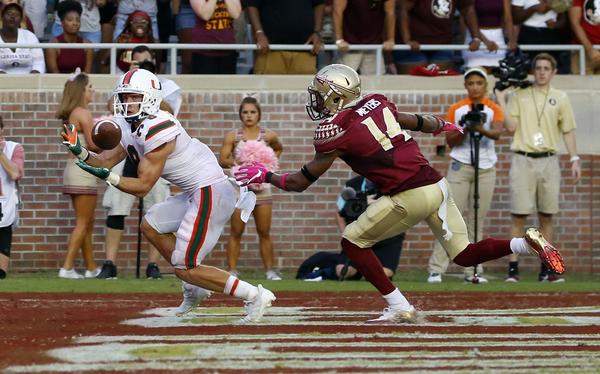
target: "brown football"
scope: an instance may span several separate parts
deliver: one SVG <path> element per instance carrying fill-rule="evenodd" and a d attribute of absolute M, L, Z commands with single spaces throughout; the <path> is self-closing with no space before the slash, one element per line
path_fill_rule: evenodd
<path fill-rule="evenodd" d="M 113 120 L 109 119 L 102 119 L 95 124 L 92 130 L 92 139 L 95 145 L 104 150 L 109 150 L 115 148 L 119 143 L 121 139 L 122 134 L 119 126 Z"/>

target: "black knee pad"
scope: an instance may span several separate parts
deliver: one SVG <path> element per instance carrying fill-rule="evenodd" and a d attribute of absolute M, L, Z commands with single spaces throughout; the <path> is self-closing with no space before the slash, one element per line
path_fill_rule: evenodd
<path fill-rule="evenodd" d="M 109 228 L 117 230 L 124 230 L 124 224 L 125 216 L 121 215 L 116 215 L 112 216 L 108 216 L 106 222 L 106 226 Z"/>

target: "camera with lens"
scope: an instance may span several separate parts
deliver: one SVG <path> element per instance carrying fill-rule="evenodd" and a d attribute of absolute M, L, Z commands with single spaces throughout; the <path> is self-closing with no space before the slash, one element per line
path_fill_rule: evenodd
<path fill-rule="evenodd" d="M 519 49 L 508 52 L 505 58 L 499 61 L 499 66 L 493 69 L 492 72 L 497 79 L 494 89 L 497 90 L 502 91 L 512 86 L 520 88 L 524 88 L 528 87 L 533 83 L 526 79 L 531 67 L 531 61 L 527 55 Z"/>
<path fill-rule="evenodd" d="M 151 72 L 154 74 L 156 74 L 156 64 L 151 60 L 145 60 L 138 63 L 138 67 L 139 69 L 143 69 Z"/>
<path fill-rule="evenodd" d="M 376 185 L 369 181 L 367 179 L 360 191 L 348 185 L 341 191 L 341 198 L 346 202 L 340 212 L 340 214 L 346 221 L 348 223 L 355 221 L 367 208 L 369 203 L 368 196 L 373 195 L 377 198 L 380 194 L 377 189 Z"/>
<path fill-rule="evenodd" d="M 367 194 L 364 192 L 357 192 L 354 198 L 347 199 L 343 209 L 342 210 L 343 216 L 347 219 L 351 221 L 355 220 L 366 210 L 368 205 L 367 198 Z"/>
<path fill-rule="evenodd" d="M 459 121 L 459 125 L 464 128 L 471 132 L 475 132 L 475 127 L 482 124 L 486 121 L 487 115 L 484 111 L 484 104 L 472 104 L 472 110 L 465 114 Z"/>

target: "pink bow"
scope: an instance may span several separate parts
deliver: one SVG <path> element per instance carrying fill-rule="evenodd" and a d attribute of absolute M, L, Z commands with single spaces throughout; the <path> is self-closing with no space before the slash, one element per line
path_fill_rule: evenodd
<path fill-rule="evenodd" d="M 73 81 L 77 78 L 76 77 L 80 75 L 81 74 L 81 70 L 80 67 L 77 67 L 75 71 L 69 76 L 68 80 L 72 82 Z"/>

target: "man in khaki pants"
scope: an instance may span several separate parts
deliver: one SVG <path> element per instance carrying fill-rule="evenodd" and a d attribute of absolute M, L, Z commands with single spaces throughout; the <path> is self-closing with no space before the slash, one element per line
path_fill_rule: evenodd
<path fill-rule="evenodd" d="M 479 207 L 477 217 L 477 238 L 481 239 L 483 235 L 483 221 L 490 207 L 495 184 L 496 174 L 495 166 L 497 159 L 494 141 L 498 139 L 503 131 L 504 114 L 500 107 L 487 98 L 488 85 L 485 68 L 475 67 L 466 71 L 464 75 L 465 80 L 464 85 L 467 91 L 468 97 L 450 106 L 447 117 L 448 121 L 469 127 L 464 134 L 458 133 L 447 133 L 446 138 L 448 145 L 452 147 L 450 155 L 451 161 L 446 178 L 450 186 L 455 203 L 465 219 L 467 226 L 469 241 L 474 242 L 474 217 L 473 203 L 475 176 L 472 156 L 473 148 L 473 142 L 472 135 L 481 134 L 479 153 Z M 429 272 L 428 283 L 442 283 L 442 276 L 446 271 L 450 260 L 447 253 L 437 240 L 429 260 L 428 270 Z M 483 108 L 478 116 L 479 120 L 466 120 L 466 114 L 472 112 L 475 104 L 482 104 Z M 466 267 L 464 271 L 465 281 L 472 281 L 474 267 Z M 487 278 L 479 277 L 479 282 L 483 283 L 487 282 Z M 482 273 L 482 267 L 478 264 L 478 273 Z"/>
<path fill-rule="evenodd" d="M 557 61 L 548 53 L 540 53 L 533 59 L 534 79 L 533 86 L 516 91 L 506 112 L 507 118 L 507 128 L 515 134 L 511 147 L 513 153 L 510 172 L 510 185 L 512 224 L 512 235 L 522 234 L 528 215 L 537 212 L 542 232 L 549 242 L 553 240 L 553 226 L 552 217 L 559 211 L 560 167 L 558 155 L 560 138 L 562 137 L 570 157 L 570 169 L 575 182 L 579 181 L 581 174 L 580 159 L 577 154 L 575 132 L 576 125 L 570 100 L 565 92 L 552 88 L 550 83 L 556 72 Z M 507 282 L 519 282 L 518 257 L 511 254 Z M 540 281 L 558 282 L 565 281 L 542 265 L 539 277 Z M 498 100 L 502 107 L 506 108 L 508 96 L 506 91 L 497 93 Z"/>

